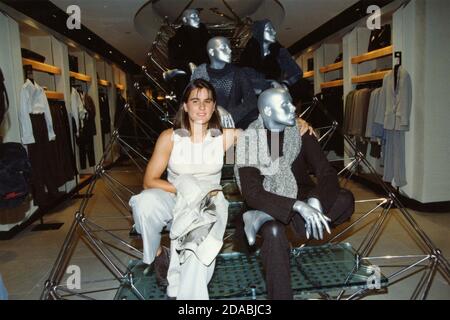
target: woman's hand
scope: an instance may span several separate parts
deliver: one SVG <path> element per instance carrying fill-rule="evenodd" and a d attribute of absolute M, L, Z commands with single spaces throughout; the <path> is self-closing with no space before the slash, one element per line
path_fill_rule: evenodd
<path fill-rule="evenodd" d="M 318 137 L 313 127 L 310 126 L 309 123 L 304 120 L 300 118 L 297 118 L 297 123 L 300 129 L 300 132 L 301 136 L 302 136 L 308 132 L 309 132 L 310 135 L 314 135 L 317 137 Z"/>

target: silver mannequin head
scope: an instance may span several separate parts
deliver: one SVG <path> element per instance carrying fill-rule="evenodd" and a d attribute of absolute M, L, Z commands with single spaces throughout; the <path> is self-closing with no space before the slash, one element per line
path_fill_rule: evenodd
<path fill-rule="evenodd" d="M 292 98 L 287 90 L 279 88 L 272 88 L 264 91 L 258 98 L 258 108 L 266 128 L 271 131 L 283 131 L 286 127 L 290 127 L 296 125 L 295 107 L 292 103 Z"/>
<path fill-rule="evenodd" d="M 200 20 L 198 11 L 194 9 L 188 9 L 184 11 L 182 15 L 182 21 L 184 25 L 190 26 L 194 28 L 199 28 L 200 24 Z"/>
<path fill-rule="evenodd" d="M 223 37 L 214 37 L 209 40 L 207 46 L 207 50 L 210 61 L 210 67 L 214 69 L 223 69 L 227 63 L 231 63 L 232 53 L 230 42 L 227 38 Z"/>
<path fill-rule="evenodd" d="M 267 22 L 264 29 L 264 42 L 269 43 L 275 43 L 276 41 L 277 32 L 276 31 L 273 26 L 271 22 Z"/>

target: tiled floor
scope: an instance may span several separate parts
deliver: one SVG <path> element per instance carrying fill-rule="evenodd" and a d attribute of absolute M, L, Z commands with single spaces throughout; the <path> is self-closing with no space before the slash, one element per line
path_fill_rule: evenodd
<path fill-rule="evenodd" d="M 73 221 L 81 200 L 72 200 L 57 211 L 45 217 L 47 223 L 60 222 L 65 223 L 61 229 L 54 231 L 31 232 L 33 225 L 10 241 L 0 241 L 0 270 L 11 299 L 39 299 L 44 283 L 48 279 L 55 260 Z M 100 180 L 86 210 L 88 219 L 128 241 L 131 241 L 128 234 L 132 223 L 128 212 L 112 195 Z M 119 284 L 112 274 L 100 261 L 83 241 L 78 241 L 68 265 L 80 266 L 83 290 L 88 292 L 91 288 L 105 290 L 89 296 L 101 299 L 112 299 Z M 404 227 L 406 225 L 398 210 L 392 210 L 382 233 L 372 251 L 371 256 L 384 255 L 412 255 L 423 254 L 409 232 Z M 446 257 L 450 258 L 450 243 L 449 239 L 450 223 L 450 213 L 421 213 L 410 211 L 416 221 Z M 386 292 L 366 297 L 368 299 L 409 299 L 422 274 L 418 273 L 402 281 L 395 280 Z M 429 295 L 429 299 L 450 299 L 450 287 L 439 273 L 435 277 Z M 134 190 L 139 190 L 139 177 L 135 172 L 118 171 L 113 174 L 122 182 Z M 347 238 L 342 239 L 356 247 L 368 230 L 369 226 L 366 221 L 361 227 L 354 227 Z M 359 185 L 353 184 L 349 186 L 357 199 L 379 198 L 374 193 Z M 352 220 L 354 221 L 372 207 L 368 204 L 359 204 Z M 118 258 L 125 264 L 132 258 L 123 252 L 117 252 Z M 380 265 L 383 274 L 389 274 L 397 269 Z M 132 241 L 132 245 L 141 246 L 138 241 Z M 70 275 L 66 273 L 61 284 Z"/>

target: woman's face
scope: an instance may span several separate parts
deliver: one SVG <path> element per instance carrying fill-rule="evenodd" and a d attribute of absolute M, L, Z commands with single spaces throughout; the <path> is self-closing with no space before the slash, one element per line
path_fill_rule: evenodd
<path fill-rule="evenodd" d="M 189 96 L 187 103 L 183 104 L 184 111 L 188 113 L 190 121 L 196 124 L 207 124 L 211 118 L 214 112 L 215 108 L 215 103 L 213 100 L 211 92 L 204 88 L 196 89 L 192 90 Z"/>

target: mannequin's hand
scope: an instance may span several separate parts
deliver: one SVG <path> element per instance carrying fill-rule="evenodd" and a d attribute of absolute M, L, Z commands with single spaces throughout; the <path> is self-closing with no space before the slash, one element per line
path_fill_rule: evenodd
<path fill-rule="evenodd" d="M 330 235 L 331 233 L 328 223 L 332 221 L 320 212 L 306 203 L 301 201 L 297 201 L 294 205 L 293 209 L 300 214 L 305 221 L 306 237 L 307 235 L 308 240 L 312 234 L 314 239 L 319 240 L 323 240 L 323 229 L 325 228 Z"/>
<path fill-rule="evenodd" d="M 280 84 L 280 83 L 276 81 L 272 81 L 270 84 L 272 88 L 278 89 L 282 89 L 288 91 L 289 91 L 288 87 L 284 84 Z"/>
<path fill-rule="evenodd" d="M 300 132 L 301 136 L 302 136 L 308 132 L 309 132 L 310 135 L 315 135 L 317 138 L 317 135 L 314 130 L 314 128 L 309 125 L 306 121 L 300 118 L 297 118 L 297 123 L 300 129 Z"/>
<path fill-rule="evenodd" d="M 194 63 L 190 62 L 189 64 L 189 68 L 191 72 L 191 74 L 195 72 L 194 71 L 197 67 Z"/>
<path fill-rule="evenodd" d="M 231 115 L 227 110 L 222 107 L 218 105 L 217 108 L 218 111 L 221 119 L 221 124 L 223 128 L 235 128 L 235 124 Z"/>

